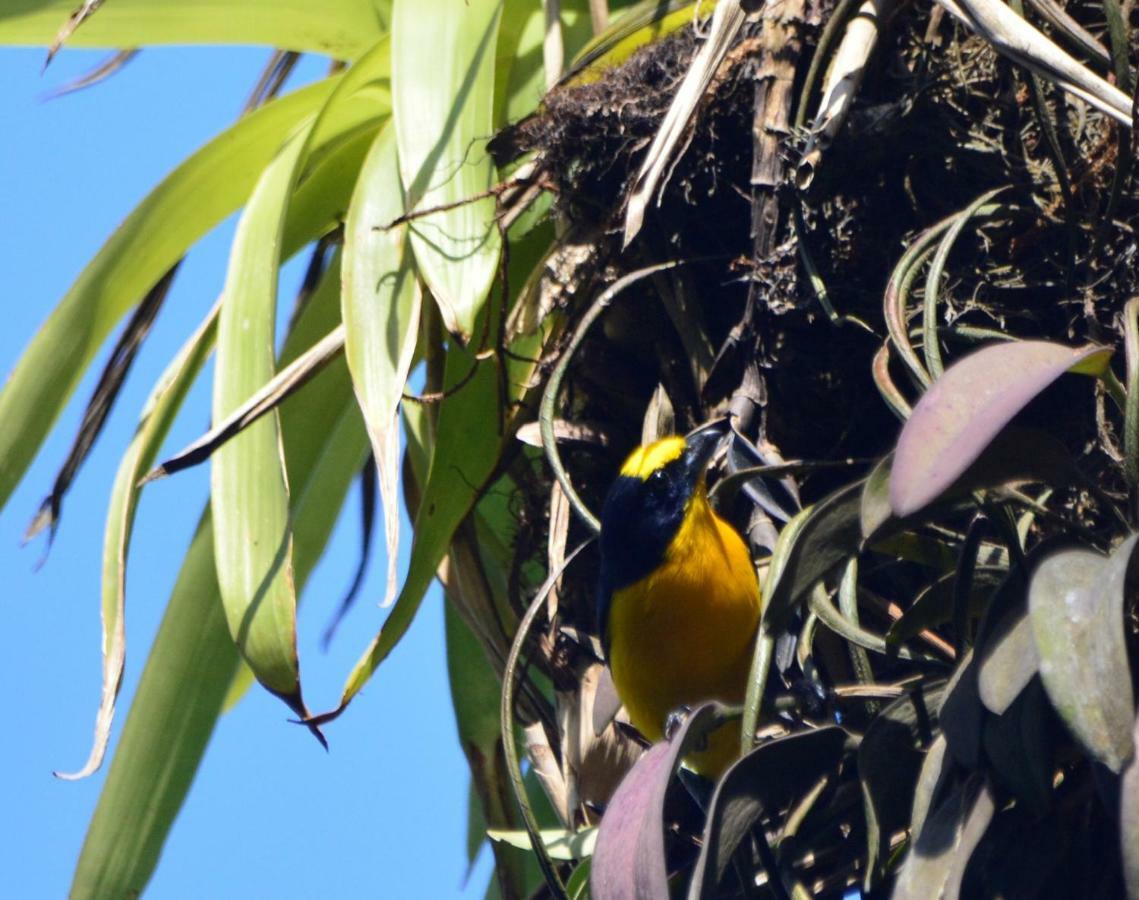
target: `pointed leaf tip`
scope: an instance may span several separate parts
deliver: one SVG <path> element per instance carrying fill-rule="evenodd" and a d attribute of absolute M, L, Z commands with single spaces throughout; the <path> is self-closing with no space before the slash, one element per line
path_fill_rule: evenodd
<path fill-rule="evenodd" d="M 423 296 L 408 247 L 408 226 L 379 229 L 375 225 L 399 218 L 405 207 L 400 183 L 395 127 L 390 124 L 381 129 L 363 165 L 345 226 L 345 252 L 342 285 L 342 311 L 346 337 L 345 350 L 355 389 L 372 444 L 383 515 L 388 563 L 384 607 L 390 606 L 397 594 L 397 566 L 399 543 L 399 409 L 408 374 L 414 362 Z"/>

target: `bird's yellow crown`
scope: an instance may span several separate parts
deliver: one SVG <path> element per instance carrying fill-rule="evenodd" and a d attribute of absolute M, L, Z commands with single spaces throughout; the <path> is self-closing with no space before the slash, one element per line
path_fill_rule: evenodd
<path fill-rule="evenodd" d="M 620 475 L 643 480 L 648 478 L 652 473 L 683 455 L 687 446 L 684 438 L 679 436 L 671 436 L 637 448 L 629 456 L 620 470 Z"/>

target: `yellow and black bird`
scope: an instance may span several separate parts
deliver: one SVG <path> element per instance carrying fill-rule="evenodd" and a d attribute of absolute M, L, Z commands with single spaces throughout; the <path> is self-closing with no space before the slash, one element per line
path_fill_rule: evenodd
<path fill-rule="evenodd" d="M 686 440 L 675 435 L 638 448 L 626 460 L 605 501 L 601 521 L 601 562 L 598 605 L 598 625 L 618 695 L 626 707 L 631 723 L 650 741 L 660 740 L 670 712 L 711 699 L 735 704 L 743 701 L 761 607 L 757 575 L 746 545 L 735 529 L 712 510 L 706 494 L 705 471 L 722 435 L 706 429 Z M 688 763 L 699 773 L 715 777 L 739 754 L 739 722 L 722 727 L 711 736 L 707 749 L 689 758 Z"/>

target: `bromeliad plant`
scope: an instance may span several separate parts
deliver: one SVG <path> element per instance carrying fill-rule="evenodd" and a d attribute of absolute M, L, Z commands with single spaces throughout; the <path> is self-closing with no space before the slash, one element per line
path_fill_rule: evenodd
<path fill-rule="evenodd" d="M 147 43 L 232 42 L 278 47 L 243 117 L 170 174 L 115 232 L 51 315 L 0 392 L 0 503 L 7 499 L 101 346 L 125 319 L 74 446 L 32 529 L 57 528 L 66 494 L 188 250 L 219 221 L 241 208 L 223 294 L 156 385 L 114 482 L 104 543 L 104 685 L 91 754 L 76 778 L 98 769 L 106 752 L 126 648 L 125 572 L 138 493 L 149 480 L 210 459 L 212 492 L 133 703 L 75 873 L 74 896 L 118 896 L 143 890 L 221 710 L 255 678 L 321 738 L 398 643 L 436 576 L 449 597 L 447 639 L 455 711 L 480 819 L 493 840 L 502 896 L 688 896 L 953 895 L 1139 896 L 1133 688 L 1135 493 L 1139 478 L 1139 309 L 1131 187 L 1131 24 L 1115 0 L 1072 8 L 965 0 L 906 6 L 883 0 L 633 6 L 516 0 L 340 0 L 315 6 L 236 0 L 206 7 L 158 0 L 72 4 L 43 0 L 0 12 L 0 42 L 123 47 L 103 75 Z M 745 708 L 689 710 L 670 741 L 646 751 L 622 724 L 592 632 L 596 510 L 621 457 L 635 443 L 724 416 L 731 430 L 713 499 L 750 539 L 767 601 Z M 295 605 L 361 466 L 383 502 L 390 610 L 331 710 L 313 715 L 302 694 L 295 630 Z M 676 774 L 680 758 L 723 715 L 744 717 L 742 759 L 713 787 Z M 210 353 L 216 354 L 213 428 L 191 446 L 161 462 L 168 430 Z M 303 251 L 311 261 L 282 346 L 275 349 L 280 264 Z M 332 59 L 327 78 L 286 93 L 283 86 L 301 52 Z M 400 486 L 414 524 L 408 572 L 395 571 Z M 535 856 L 545 877 L 535 884 L 518 846 Z M 184 737 L 173 748 L 152 723 L 159 719 Z"/>

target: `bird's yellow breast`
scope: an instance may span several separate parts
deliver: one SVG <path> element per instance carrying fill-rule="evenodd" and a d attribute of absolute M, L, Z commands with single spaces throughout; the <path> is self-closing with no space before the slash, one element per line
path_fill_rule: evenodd
<path fill-rule="evenodd" d="M 761 607 L 756 574 L 746 546 L 735 530 L 710 509 L 702 488 L 691 497 L 682 524 L 667 549 L 660 564 L 645 577 L 613 592 L 609 614 L 610 664 L 616 688 L 624 703 L 634 726 L 652 741 L 660 740 L 669 712 L 710 699 L 739 704 L 743 699 Z M 696 767 L 709 772 L 719 771 L 738 747 L 738 728 L 722 730 L 714 738 L 712 750 L 717 758 Z"/>

